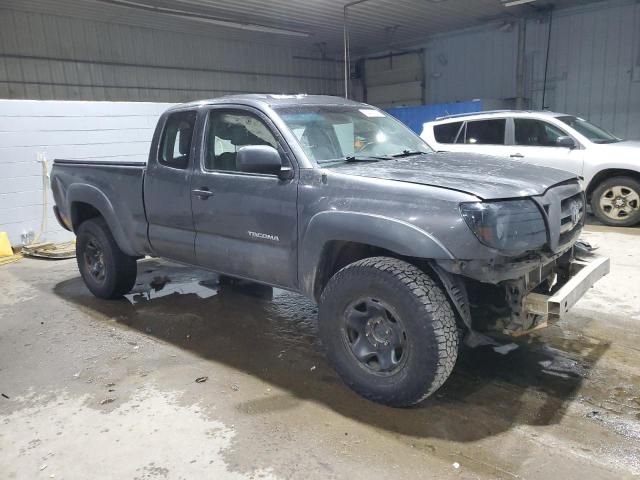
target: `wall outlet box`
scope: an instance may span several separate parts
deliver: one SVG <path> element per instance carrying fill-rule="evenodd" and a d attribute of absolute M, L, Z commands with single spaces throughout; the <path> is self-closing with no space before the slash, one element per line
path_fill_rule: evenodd
<path fill-rule="evenodd" d="M 22 234 L 21 235 L 21 243 L 24 245 L 28 245 L 32 243 L 35 237 L 35 232 L 31 229 L 29 230 L 23 230 Z"/>

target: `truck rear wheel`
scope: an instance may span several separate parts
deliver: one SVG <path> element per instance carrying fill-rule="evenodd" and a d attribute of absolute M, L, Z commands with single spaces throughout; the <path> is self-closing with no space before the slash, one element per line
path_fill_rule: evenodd
<path fill-rule="evenodd" d="M 137 274 L 136 259 L 123 253 L 116 243 L 106 222 L 101 218 L 92 218 L 82 223 L 77 231 L 76 246 L 76 257 L 79 270 L 88 289 L 97 297 L 107 299 L 119 298 L 131 290 L 135 282 Z"/>
<path fill-rule="evenodd" d="M 340 376 L 354 391 L 373 401 L 395 407 L 405 407 L 419 403 L 437 390 L 449 376 L 456 361 L 458 349 L 458 335 L 454 313 L 444 292 L 429 276 L 413 265 L 397 259 L 385 257 L 374 257 L 358 261 L 343 268 L 331 278 L 321 296 L 319 307 L 319 331 L 330 361 Z"/>
<path fill-rule="evenodd" d="M 640 183 L 633 178 L 620 176 L 610 178 L 605 180 L 594 189 L 591 200 L 592 211 L 601 222 L 607 225 L 614 226 L 632 226 L 640 222 Z"/>

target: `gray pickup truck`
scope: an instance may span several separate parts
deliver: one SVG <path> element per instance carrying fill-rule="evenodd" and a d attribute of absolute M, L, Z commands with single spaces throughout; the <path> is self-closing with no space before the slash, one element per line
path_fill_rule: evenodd
<path fill-rule="evenodd" d="M 402 124 L 375 107 L 334 97 L 312 96 L 243 95 L 185 104 L 170 109 L 159 118 L 147 163 L 54 161 L 51 180 L 58 222 L 77 235 L 77 265 L 91 293 L 105 299 L 119 298 L 134 286 L 137 260 L 147 256 L 161 257 L 236 277 L 298 292 L 319 303 L 319 332 L 331 363 L 350 388 L 372 400 L 396 407 L 418 403 L 442 386 L 454 367 L 461 339 L 472 345 L 499 336 L 525 334 L 561 317 L 609 268 L 608 258 L 594 257 L 577 242 L 585 217 L 585 197 L 576 177 L 568 172 L 471 154 L 436 153 Z"/>

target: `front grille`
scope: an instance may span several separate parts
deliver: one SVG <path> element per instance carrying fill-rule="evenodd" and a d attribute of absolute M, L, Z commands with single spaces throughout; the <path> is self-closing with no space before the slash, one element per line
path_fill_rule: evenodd
<path fill-rule="evenodd" d="M 560 250 L 568 243 L 573 240 L 575 236 L 579 234 L 583 224 L 586 212 L 586 205 L 585 196 L 579 184 L 571 182 L 566 184 L 559 185 L 551 188 L 541 197 L 536 198 L 546 215 L 546 219 L 548 231 L 548 241 L 550 249 L 555 252 Z"/>
<path fill-rule="evenodd" d="M 571 239 L 577 230 L 581 228 L 586 209 L 585 206 L 584 196 L 582 192 L 579 192 L 574 195 L 561 201 L 560 233 L 559 244 L 562 245 Z"/>

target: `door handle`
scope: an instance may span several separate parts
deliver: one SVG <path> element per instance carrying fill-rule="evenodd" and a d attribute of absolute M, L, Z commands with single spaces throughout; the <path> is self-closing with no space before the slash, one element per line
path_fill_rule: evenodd
<path fill-rule="evenodd" d="M 191 192 L 202 200 L 205 200 L 214 195 L 214 193 L 206 187 L 202 187 L 199 189 L 195 189 Z"/>
<path fill-rule="evenodd" d="M 524 158 L 524 155 L 520 154 L 521 153 L 517 153 L 515 154 L 511 154 L 510 157 L 513 158 Z"/>

